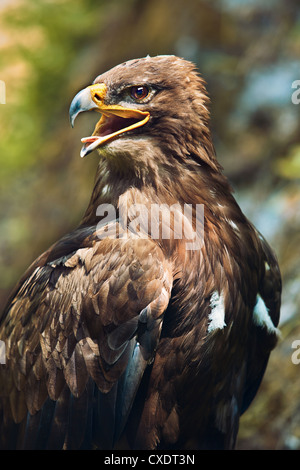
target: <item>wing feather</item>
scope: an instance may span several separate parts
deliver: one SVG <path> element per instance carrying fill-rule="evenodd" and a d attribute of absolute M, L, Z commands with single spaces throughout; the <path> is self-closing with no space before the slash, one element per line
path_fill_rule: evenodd
<path fill-rule="evenodd" d="M 68 237 L 55 245 L 32 266 L 17 287 L 2 318 L 0 326 L 0 338 L 6 342 L 7 361 L 0 378 L 2 403 L 8 403 L 12 414 L 6 418 L 22 424 L 19 428 L 19 445 L 26 447 L 52 448 L 59 447 L 78 448 L 92 429 L 95 417 L 106 424 L 98 434 L 100 448 L 106 444 L 111 446 L 124 427 L 138 387 L 148 361 L 154 353 L 159 339 L 163 314 L 168 305 L 172 284 L 172 267 L 165 259 L 159 247 L 149 240 L 97 239 L 94 232 L 83 229 L 84 234 L 76 233 L 78 245 L 74 251 L 67 251 L 77 243 L 71 243 Z M 37 438 L 37 431 L 42 423 L 48 430 L 44 437 Z M 89 426 L 78 418 L 82 415 L 89 416 Z M 95 395 L 94 386 L 98 390 L 95 408 Z M 109 415 L 110 429 L 106 429 Z"/>
<path fill-rule="evenodd" d="M 278 263 L 275 255 L 262 235 L 256 232 L 261 252 L 262 274 L 258 293 L 264 302 L 271 320 L 274 326 L 273 333 L 265 328 L 253 324 L 248 326 L 251 330 L 252 346 L 249 351 L 249 355 L 247 363 L 247 371 L 241 413 L 245 412 L 253 400 L 261 383 L 267 366 L 270 354 L 278 340 L 278 330 L 274 327 L 278 326 L 280 312 L 282 283 Z"/>

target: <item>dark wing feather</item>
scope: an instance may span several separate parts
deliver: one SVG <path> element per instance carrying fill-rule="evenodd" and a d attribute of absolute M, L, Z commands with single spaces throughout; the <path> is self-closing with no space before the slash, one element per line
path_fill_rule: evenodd
<path fill-rule="evenodd" d="M 256 325 L 254 321 L 249 327 L 250 328 L 251 348 L 249 348 L 249 357 L 247 363 L 247 372 L 244 390 L 243 403 L 242 402 L 241 413 L 245 412 L 253 400 L 257 392 L 263 378 L 268 362 L 271 351 L 273 350 L 278 340 L 280 333 L 277 329 L 280 313 L 282 282 L 278 262 L 274 253 L 262 235 L 254 229 L 257 236 L 257 241 L 259 244 L 259 251 L 261 252 L 262 274 L 258 289 L 258 293 L 265 305 L 274 328 L 269 329 L 262 325 Z"/>
<path fill-rule="evenodd" d="M 0 384 L 1 405 L 4 412 L 1 435 L 18 423 L 15 442 L 16 446 L 30 448 L 62 448 L 78 448 L 82 445 L 91 445 L 94 422 L 106 424 L 99 427 L 97 445 L 101 448 L 111 447 L 120 434 L 125 424 L 138 387 L 148 362 L 152 358 L 159 338 L 163 314 L 168 304 L 172 285 L 172 267 L 165 259 L 159 247 L 149 240 L 107 238 L 100 241 L 91 229 L 82 229 L 55 245 L 33 265 L 15 291 L 3 316 L 0 327 L 0 337 L 6 344 L 7 363 L 1 367 Z"/>

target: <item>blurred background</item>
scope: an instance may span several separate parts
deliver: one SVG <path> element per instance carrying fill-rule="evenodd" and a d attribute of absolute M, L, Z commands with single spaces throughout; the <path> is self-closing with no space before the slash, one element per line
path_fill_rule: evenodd
<path fill-rule="evenodd" d="M 0 78 L 6 85 L 5 104 L 0 103 L 0 309 L 10 290 L 27 267 L 39 254 L 66 232 L 77 226 L 89 200 L 97 164 L 97 153 L 80 160 L 81 137 L 89 134 L 95 123 L 95 116 L 83 115 L 73 130 L 69 125 L 68 109 L 73 96 L 101 73 L 127 59 L 159 54 L 175 54 L 195 62 L 206 81 L 211 100 L 212 128 L 218 157 L 235 190 L 236 197 L 243 210 L 267 238 L 277 253 L 283 275 L 282 338 L 270 361 L 260 392 L 241 421 L 238 449 L 300 449 L 300 365 L 292 363 L 293 341 L 300 340 L 300 255 L 300 105 L 292 103 L 293 82 L 300 79 L 300 0 L 151 0 L 0 0 Z"/>

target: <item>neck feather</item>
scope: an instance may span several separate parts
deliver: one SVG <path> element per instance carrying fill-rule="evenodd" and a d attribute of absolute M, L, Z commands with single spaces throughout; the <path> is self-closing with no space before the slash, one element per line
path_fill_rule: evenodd
<path fill-rule="evenodd" d="M 209 165 L 201 159 L 201 164 L 192 159 L 183 162 L 167 156 L 156 154 L 156 158 L 151 160 L 145 157 L 142 164 L 138 166 L 136 161 L 134 167 L 136 172 L 126 164 L 121 168 L 116 167 L 106 158 L 101 159 L 97 171 L 94 188 L 86 211 L 80 225 L 92 225 L 97 224 L 97 208 L 102 204 L 111 204 L 117 209 L 122 199 L 126 199 L 133 204 L 166 204 L 171 205 L 175 203 L 185 204 L 203 204 L 212 211 L 216 212 L 218 206 L 224 205 L 224 198 L 232 199 L 230 187 L 219 166 Z"/>

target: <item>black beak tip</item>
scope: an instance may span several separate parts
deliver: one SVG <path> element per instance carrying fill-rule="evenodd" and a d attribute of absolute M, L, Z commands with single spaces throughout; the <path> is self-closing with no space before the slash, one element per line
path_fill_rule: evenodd
<path fill-rule="evenodd" d="M 80 106 L 77 100 L 74 99 L 71 104 L 70 107 L 69 111 L 69 115 L 70 123 L 72 128 L 74 127 L 74 123 L 76 118 L 80 111 Z"/>

